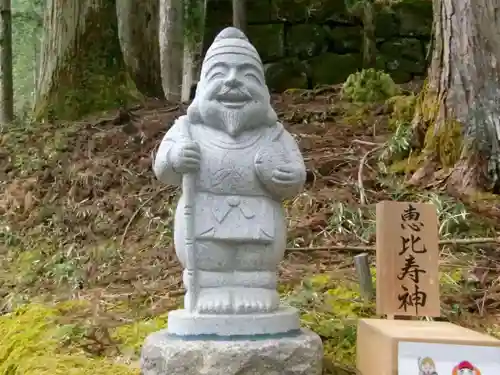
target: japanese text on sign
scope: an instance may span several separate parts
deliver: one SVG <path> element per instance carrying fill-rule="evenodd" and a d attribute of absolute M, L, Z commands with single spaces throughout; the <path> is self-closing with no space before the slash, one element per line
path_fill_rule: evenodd
<path fill-rule="evenodd" d="M 438 251 L 438 223 L 435 209 L 432 205 L 416 203 L 390 202 L 382 202 L 377 205 L 377 309 L 380 314 L 424 316 L 439 316 Z"/>

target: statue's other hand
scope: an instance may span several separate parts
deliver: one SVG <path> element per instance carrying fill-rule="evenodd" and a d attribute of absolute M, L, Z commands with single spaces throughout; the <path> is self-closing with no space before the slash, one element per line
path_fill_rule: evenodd
<path fill-rule="evenodd" d="M 303 171 L 300 167 L 293 164 L 287 164 L 279 166 L 272 171 L 272 182 L 279 185 L 286 186 L 290 186 L 301 185 L 303 178 Z"/>
<path fill-rule="evenodd" d="M 171 150 L 171 160 L 174 170 L 179 173 L 187 173 L 199 171 L 201 156 L 200 148 L 198 144 L 194 142 L 175 144 Z"/>

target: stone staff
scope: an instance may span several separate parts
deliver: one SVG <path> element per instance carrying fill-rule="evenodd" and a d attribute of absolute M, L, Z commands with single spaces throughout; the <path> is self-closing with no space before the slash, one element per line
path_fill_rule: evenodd
<path fill-rule="evenodd" d="M 185 309 L 191 313 L 196 312 L 196 307 L 198 295 L 197 267 L 196 260 L 197 255 L 196 251 L 195 226 L 195 219 L 194 221 L 195 209 L 196 179 L 196 172 L 192 172 L 183 174 L 182 183 L 182 192 L 185 197 L 184 218 L 185 224 L 185 248 L 187 257 L 186 258 L 186 273 L 184 281 L 186 287 L 190 292 L 187 299 L 185 301 Z M 188 122 L 182 122 L 182 130 L 184 137 L 190 140 L 192 139 Z"/>

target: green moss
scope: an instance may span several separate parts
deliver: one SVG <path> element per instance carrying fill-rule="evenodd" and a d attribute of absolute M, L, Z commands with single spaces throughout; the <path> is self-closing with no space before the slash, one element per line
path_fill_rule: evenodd
<path fill-rule="evenodd" d="M 391 131 L 395 131 L 401 123 L 405 123 L 410 124 L 413 118 L 415 111 L 416 99 L 416 95 L 398 95 L 390 98 L 386 101 L 386 105 L 390 106 L 391 113 L 388 126 Z"/>
<path fill-rule="evenodd" d="M 396 161 L 389 166 L 389 172 L 397 174 L 402 173 L 406 174 L 413 173 L 418 170 L 422 163 L 422 158 L 418 157 L 414 155 L 410 154 L 406 159 Z"/>
<path fill-rule="evenodd" d="M 438 119 L 441 104 L 438 97 L 435 93 L 430 91 L 429 86 L 426 80 L 422 89 L 415 101 L 415 107 L 419 114 L 421 123 L 419 127 L 425 131 L 425 136 L 421 150 L 411 150 L 416 153 L 415 157 L 419 160 L 430 160 L 434 158 L 439 162 L 442 167 L 447 168 L 452 167 L 459 159 L 461 155 L 463 147 L 462 124 L 454 119 L 448 118 L 442 121 Z M 435 121 L 441 121 L 438 125 Z"/>
<path fill-rule="evenodd" d="M 118 327 L 111 332 L 111 337 L 118 342 L 123 352 L 124 351 L 133 351 L 133 354 L 138 355 L 146 337 L 150 334 L 166 327 L 167 321 L 167 315 L 162 315 L 155 318 L 136 322 Z"/>
<path fill-rule="evenodd" d="M 138 375 L 139 371 L 117 363 L 105 358 L 90 358 L 81 352 L 66 350 L 60 346 L 62 332 L 64 332 L 65 327 L 58 324 L 58 319 L 61 313 L 59 309 L 32 304 L 23 307 L 10 314 L 5 315 L 0 318 L 0 333 L 2 340 L 0 347 L 0 375 L 65 375 L 69 374 L 76 375 Z M 69 308 L 69 303 L 62 308 Z"/>
<path fill-rule="evenodd" d="M 355 353 L 357 320 L 362 317 L 374 316 L 375 310 L 373 303 L 363 301 L 360 296 L 357 283 L 344 280 L 340 281 L 327 274 L 319 274 L 303 281 L 301 286 L 288 296 L 288 302 L 301 310 L 301 323 L 327 339 L 324 341 L 325 359 L 331 363 L 338 363 L 348 366 L 355 366 Z"/>
<path fill-rule="evenodd" d="M 12 281 L 16 284 L 21 283 L 23 284 L 30 283 L 36 280 L 37 271 L 38 267 L 37 267 L 43 258 L 43 254 L 37 250 L 33 250 L 21 251 L 16 249 L 9 252 L 9 256 L 12 258 L 12 262 L 6 273 Z"/>
<path fill-rule="evenodd" d="M 440 272 L 440 285 L 455 285 L 461 281 L 463 280 L 463 271 L 461 268 L 459 268 L 445 272 Z"/>
<path fill-rule="evenodd" d="M 453 167 L 460 157 L 462 150 L 463 139 L 462 134 L 462 126 L 457 120 L 446 120 L 436 129 L 435 125 L 431 125 L 427 130 L 424 145 L 424 153 L 428 152 L 432 152 L 436 154 L 442 167 Z"/>
<path fill-rule="evenodd" d="M 430 92 L 429 87 L 428 79 L 426 78 L 423 85 L 422 89 L 418 95 L 416 102 L 416 106 L 419 110 L 422 117 L 423 122 L 427 124 L 434 122 L 437 116 L 439 108 L 439 104 L 437 96 L 433 93 Z"/>
<path fill-rule="evenodd" d="M 385 100 L 396 95 L 400 91 L 390 76 L 385 72 L 373 69 L 362 69 L 364 70 L 351 74 L 342 86 L 342 98 L 355 102 L 377 102 Z"/>
<path fill-rule="evenodd" d="M 471 202 L 487 202 L 485 201 L 495 204 L 500 204 L 500 196 L 497 194 L 495 194 L 487 192 L 478 192 L 476 193 L 471 195 L 469 198 Z"/>
<path fill-rule="evenodd" d="M 383 156 L 385 163 L 389 164 L 388 172 L 392 173 L 413 173 L 418 169 L 423 159 L 417 155 L 410 152 L 411 123 L 415 113 L 415 108 L 418 98 L 414 95 L 398 95 L 387 99 L 386 104 L 391 111 L 387 127 L 395 133 L 388 142 L 388 146 Z"/>

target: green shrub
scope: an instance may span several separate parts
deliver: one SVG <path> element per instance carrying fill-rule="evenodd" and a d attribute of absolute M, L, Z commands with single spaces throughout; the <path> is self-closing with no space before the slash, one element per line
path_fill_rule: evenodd
<path fill-rule="evenodd" d="M 390 75 L 382 71 L 371 69 L 364 69 L 349 76 L 343 85 L 342 90 L 342 98 L 350 101 L 366 103 L 383 101 L 399 93 L 399 89 L 390 76 Z"/>

